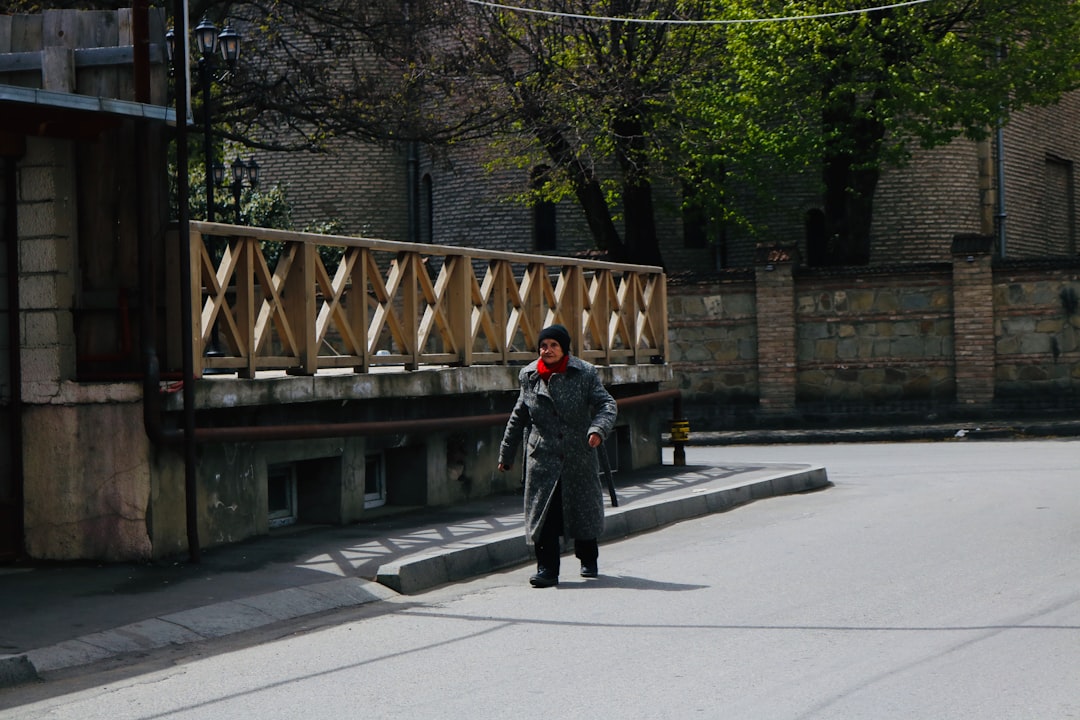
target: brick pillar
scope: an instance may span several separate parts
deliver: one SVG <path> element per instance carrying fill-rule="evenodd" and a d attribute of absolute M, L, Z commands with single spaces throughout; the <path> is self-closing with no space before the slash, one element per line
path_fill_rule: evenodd
<path fill-rule="evenodd" d="M 793 271 L 797 258 L 796 246 L 758 245 L 755 266 L 759 406 L 763 415 L 773 416 L 793 414 L 795 410 L 797 355 Z"/>
<path fill-rule="evenodd" d="M 990 407 L 994 398 L 995 350 L 992 263 L 993 237 L 988 235 L 957 235 L 952 242 L 953 274 L 954 355 L 957 403 L 962 406 L 977 407 Z"/>

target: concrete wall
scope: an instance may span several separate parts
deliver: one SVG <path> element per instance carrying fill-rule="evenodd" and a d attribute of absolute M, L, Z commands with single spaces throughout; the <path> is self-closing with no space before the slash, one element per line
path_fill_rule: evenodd
<path fill-rule="evenodd" d="M 319 375 L 307 378 L 282 376 L 242 380 L 214 375 L 199 381 L 196 393 L 200 427 L 219 427 L 365 423 L 438 417 L 447 417 L 445 430 L 356 435 L 310 439 L 228 442 L 209 440 L 198 445 L 197 499 L 200 546 L 210 547 L 269 532 L 267 482 L 271 466 L 295 467 L 298 488 L 297 523 L 348 524 L 379 516 L 388 508 L 365 508 L 366 458 L 381 456 L 386 476 L 386 504 L 391 509 L 450 505 L 479 497 L 518 492 L 521 474 L 496 472 L 498 447 L 504 427 L 501 422 L 479 427 L 455 426 L 454 418 L 509 413 L 515 399 L 518 367 L 473 367 L 352 375 Z M 183 458 L 178 448 L 150 447 L 148 467 L 150 501 L 147 509 L 150 551 L 154 557 L 169 557 L 187 549 Z M 671 416 L 670 403 L 632 407 L 619 413 L 615 440 L 618 466 L 627 470 L 661 463 L 661 438 Z M 653 392 L 671 375 L 666 365 L 600 367 L 601 378 L 617 397 Z M 180 408 L 176 398 L 166 402 L 165 424 L 176 424 Z"/>
<path fill-rule="evenodd" d="M 480 427 L 455 427 L 454 417 L 508 413 L 516 396 L 516 368 L 461 368 L 391 374 L 243 380 L 219 376 L 198 381 L 199 427 L 358 422 L 447 416 L 446 430 L 261 441 L 208 441 L 197 444 L 195 503 L 200 547 L 211 547 L 269 533 L 268 477 L 271 467 L 294 469 L 297 483 L 296 522 L 303 524 L 348 524 L 409 507 L 448 505 L 487 495 L 518 492 L 521 474 L 496 472 L 502 422 Z M 188 548 L 184 457 L 180 446 L 153 445 L 144 430 L 141 387 L 134 383 L 61 383 L 54 403 L 32 405 L 25 414 L 26 446 L 25 548 L 32 558 L 58 560 L 142 561 L 185 554 Z M 627 470 L 661 463 L 661 436 L 671 416 L 669 404 L 633 407 L 620 413 L 616 431 L 617 466 Z M 654 391 L 669 375 L 666 366 L 602 368 L 602 377 L 618 397 Z M 375 455 L 384 461 L 387 507 L 365 507 L 366 458 Z M 178 406 L 165 410 L 165 424 L 177 423 Z"/>
<path fill-rule="evenodd" d="M 56 560 L 84 558 L 111 561 L 149 559 L 153 553 L 148 524 L 151 495 L 152 466 L 149 442 L 142 426 L 142 406 L 137 387 L 112 385 L 83 388 L 65 383 L 55 404 L 28 404 L 23 415 L 25 438 L 23 457 L 25 477 L 24 536 L 26 553 L 33 558 Z"/>

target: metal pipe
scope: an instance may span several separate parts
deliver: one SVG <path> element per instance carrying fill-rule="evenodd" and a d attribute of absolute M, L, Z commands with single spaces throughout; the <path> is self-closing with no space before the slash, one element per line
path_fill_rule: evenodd
<path fill-rule="evenodd" d="M 181 328 L 193 328 L 193 317 L 191 291 L 192 270 L 190 259 L 191 255 L 188 169 L 189 171 L 187 111 L 188 82 L 186 56 L 182 70 L 174 73 L 175 100 L 177 124 L 177 191 L 180 255 Z M 195 431 L 195 410 L 193 340 L 190 331 L 181 332 L 181 349 L 183 356 L 183 439 L 185 470 L 186 527 L 190 562 L 197 563 L 202 561 L 198 533 L 198 517 Z M 173 6 L 174 20 L 182 37 L 187 37 L 189 32 L 185 0 L 174 0 Z"/>
<path fill-rule="evenodd" d="M 497 413 L 485 415 L 459 416 L 408 420 L 282 425 L 219 427 L 202 427 L 194 429 L 195 440 L 200 443 L 219 442 L 258 442 L 294 439 L 313 439 L 333 437 L 389 435 L 423 432 L 434 432 L 450 429 L 485 427 L 504 424 L 509 420 L 510 413 Z M 184 439 L 184 433 L 178 430 L 163 429 L 161 425 L 160 397 L 155 392 L 153 401 L 147 403 L 144 419 L 149 437 L 162 444 L 176 444 Z M 620 408 L 634 407 L 672 399 L 676 400 L 676 415 L 681 415 L 681 393 L 677 390 L 666 390 L 615 400 Z M 152 369 L 156 372 L 156 355 Z M 148 371 L 147 390 L 150 388 Z"/>
<path fill-rule="evenodd" d="M 1006 220 L 1005 183 L 1004 143 L 1003 126 L 1003 119 L 1000 114 L 997 121 L 995 144 L 996 148 L 997 190 L 997 230 L 999 254 L 1003 260 L 1006 256 Z M 999 38 L 998 42 L 997 57 L 998 64 L 1000 64 L 1004 56 L 1004 49 Z"/>
<path fill-rule="evenodd" d="M 997 193 L 997 229 L 999 252 L 1001 258 L 1006 258 L 1006 225 L 1005 178 L 1004 145 L 1003 126 L 1000 117 L 997 124 L 996 137 Z"/>
<path fill-rule="evenodd" d="M 211 67 L 212 55 L 202 55 L 198 62 L 198 74 L 202 96 L 204 172 L 206 212 L 207 222 L 215 222 L 214 185 L 212 151 L 212 130 L 210 110 L 211 98 Z"/>

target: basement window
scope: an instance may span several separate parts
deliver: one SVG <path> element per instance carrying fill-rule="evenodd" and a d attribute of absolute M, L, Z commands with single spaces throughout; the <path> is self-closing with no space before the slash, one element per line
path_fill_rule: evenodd
<path fill-rule="evenodd" d="M 276 528 L 295 524 L 297 520 L 297 494 L 296 467 L 293 463 L 267 467 L 267 478 L 268 518 L 270 528 Z"/>
<path fill-rule="evenodd" d="M 366 455 L 364 487 L 365 492 L 364 499 L 364 508 L 370 508 L 383 507 L 386 503 L 386 462 L 383 454 Z"/>

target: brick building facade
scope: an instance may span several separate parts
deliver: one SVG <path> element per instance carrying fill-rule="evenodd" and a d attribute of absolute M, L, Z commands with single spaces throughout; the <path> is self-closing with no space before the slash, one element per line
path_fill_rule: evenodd
<path fill-rule="evenodd" d="M 1080 358 L 1077 347 L 1080 319 L 1067 302 L 1077 294 L 1076 185 L 1073 166 L 1080 155 L 1080 91 L 1053 106 L 1017 112 L 996 136 L 980 142 L 957 140 L 944 147 L 918 152 L 905 167 L 884 169 L 877 192 L 868 268 L 807 268 L 806 218 L 821 202 L 799 178 L 788 178 L 776 204 L 756 210 L 767 222 L 767 232 L 754 236 L 735 227 L 704 245 L 690 241 L 676 199 L 659 189 L 656 203 L 662 254 L 673 282 L 668 294 L 674 386 L 683 390 L 690 418 L 700 427 L 795 421 L 812 417 L 847 418 L 912 411 L 933 415 L 1055 407 L 1066 410 L 1080 405 Z M 338 166 L 336 193 L 346 201 L 303 190 L 319 199 L 297 202 L 297 220 L 307 222 L 336 217 L 354 234 L 397 232 L 392 238 L 480 248 L 572 255 L 591 250 L 592 242 L 579 207 L 569 199 L 548 210 L 545 243 L 539 245 L 533 208 L 504 199 L 528 187 L 529 170 L 487 172 L 484 147 L 461 148 L 439 161 L 403 150 L 382 177 L 367 148 L 341 147 L 351 160 Z M 295 160 L 265 174 L 268 181 L 290 183 L 297 172 Z M 762 248 L 783 251 L 783 262 L 762 261 Z"/>
<path fill-rule="evenodd" d="M 482 165 L 490 159 L 484 147 L 461 148 L 437 160 L 418 147 L 391 149 L 338 140 L 327 155 L 257 154 L 266 183 L 284 185 L 298 226 L 331 219 L 341 220 L 348 234 L 502 250 L 535 251 L 533 208 L 505 199 L 528 188 L 529 170 L 488 172 Z M 998 142 L 993 138 L 982 142 L 958 140 L 944 147 L 918 152 L 905 167 L 884 169 L 877 191 L 871 242 L 871 265 L 947 261 L 952 238 L 959 234 L 997 235 Z M 1005 257 L 1071 256 L 1077 253 L 1075 160 L 1080 156 L 1080 136 L 1071 130 L 1080 120 L 1080 91 L 1049 108 L 1031 108 L 1016 114 L 1004 127 L 1000 143 L 1004 181 Z M 806 214 L 821 206 L 810 185 L 790 180 L 774 204 L 749 211 L 768 229 L 756 237 L 734 226 L 702 248 L 688 241 L 675 194 L 657 189 L 657 226 L 666 267 L 671 272 L 753 266 L 756 244 L 795 244 L 804 259 L 808 257 L 805 235 Z M 576 254 L 594 247 L 581 211 L 574 201 L 568 199 L 555 206 L 555 254 Z"/>

